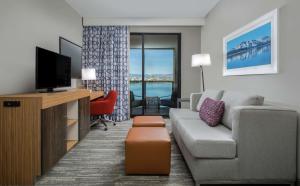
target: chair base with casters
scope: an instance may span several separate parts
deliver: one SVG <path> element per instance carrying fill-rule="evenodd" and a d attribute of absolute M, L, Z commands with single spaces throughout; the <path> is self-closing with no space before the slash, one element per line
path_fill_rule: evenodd
<path fill-rule="evenodd" d="M 104 115 L 100 115 L 102 116 L 98 116 L 96 119 L 92 119 L 92 123 L 91 123 L 90 127 L 92 127 L 98 124 L 102 124 L 104 127 L 104 131 L 107 131 L 108 130 L 108 126 L 107 126 L 106 122 L 110 122 L 113 123 L 114 126 L 116 126 L 116 125 L 115 121 L 108 119 L 106 119 Z"/>

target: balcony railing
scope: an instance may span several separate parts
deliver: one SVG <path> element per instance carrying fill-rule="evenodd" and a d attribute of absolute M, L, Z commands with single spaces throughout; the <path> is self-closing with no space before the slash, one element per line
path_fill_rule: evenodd
<path fill-rule="evenodd" d="M 156 96 L 160 98 L 160 99 L 171 98 L 172 92 L 173 92 L 174 82 L 175 84 L 174 80 L 153 80 L 149 79 L 144 81 L 146 84 L 146 95 L 149 95 L 149 97 L 154 96 Z M 138 87 L 133 87 L 131 86 L 131 91 L 133 91 L 135 97 L 139 99 L 142 99 L 142 86 L 140 85 L 135 85 Z M 156 83 L 162 83 L 161 87 L 152 87 L 152 89 L 151 91 L 151 87 L 147 87 L 148 82 L 153 84 Z M 135 84 L 142 84 L 143 81 L 141 80 L 130 80 L 131 85 Z M 154 88 L 159 89 L 159 93 L 158 91 L 156 95 Z M 170 83 L 170 85 L 166 84 L 165 83 Z M 164 82 L 165 85 L 163 85 Z M 165 92 L 163 91 L 164 89 L 165 91 Z M 136 90 L 133 90 L 134 89 Z"/>

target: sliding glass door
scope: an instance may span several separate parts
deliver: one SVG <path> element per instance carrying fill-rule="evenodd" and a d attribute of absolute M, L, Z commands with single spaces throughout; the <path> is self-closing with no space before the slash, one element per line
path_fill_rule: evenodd
<path fill-rule="evenodd" d="M 176 34 L 132 33 L 130 41 L 130 86 L 131 114 L 132 116 L 139 115 L 157 115 L 168 116 L 170 106 L 171 107 L 176 107 L 176 101 L 180 96 L 180 44 L 181 34 Z"/>

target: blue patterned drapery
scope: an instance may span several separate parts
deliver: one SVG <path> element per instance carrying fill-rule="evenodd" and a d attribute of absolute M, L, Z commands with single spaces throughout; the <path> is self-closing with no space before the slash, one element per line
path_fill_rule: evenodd
<path fill-rule="evenodd" d="M 93 89 L 102 89 L 107 94 L 111 90 L 117 90 L 118 94 L 118 98 L 114 112 L 110 119 L 117 121 L 129 120 L 129 82 L 128 57 L 129 47 L 129 32 L 127 26 L 85 26 L 83 30 L 83 39 L 82 58 L 82 62 L 83 68 L 95 68 L 97 80 L 90 84 Z"/>

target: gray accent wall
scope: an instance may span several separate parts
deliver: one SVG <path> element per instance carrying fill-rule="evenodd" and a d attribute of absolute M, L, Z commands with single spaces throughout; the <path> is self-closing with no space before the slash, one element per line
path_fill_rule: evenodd
<path fill-rule="evenodd" d="M 130 26 L 130 32 L 163 33 L 181 33 L 181 38 L 182 36 L 181 43 L 181 98 L 189 98 L 190 94 L 194 92 L 200 92 L 200 68 L 191 68 L 191 56 L 196 53 L 200 53 L 201 45 L 201 27 L 199 26 L 143 26 Z M 185 107 L 188 107 L 188 104 L 186 104 Z"/>
<path fill-rule="evenodd" d="M 300 101 L 299 97 L 300 93 L 300 22 L 300 0 L 221 0 L 218 4 L 208 15 L 206 21 L 206 25 L 202 27 L 201 36 L 201 48 L 202 52 L 211 53 L 212 62 L 212 66 L 205 68 L 206 87 L 213 89 L 240 90 L 251 93 L 256 93 L 265 96 L 267 101 L 281 103 L 287 105 L 291 105 L 296 108 L 300 108 Z M 279 8 L 279 73 L 271 75 L 258 75 L 236 76 L 222 77 L 223 56 L 222 51 L 222 41 L 223 37 L 238 29 L 261 16 L 276 8 Z"/>
<path fill-rule="evenodd" d="M 5 94 L 28 92 L 35 91 L 35 47 L 39 46 L 59 53 L 59 35 L 74 42 L 81 45 L 82 41 L 82 28 L 80 15 L 63 0 L 1 0 L 0 3 L 0 95 Z"/>

